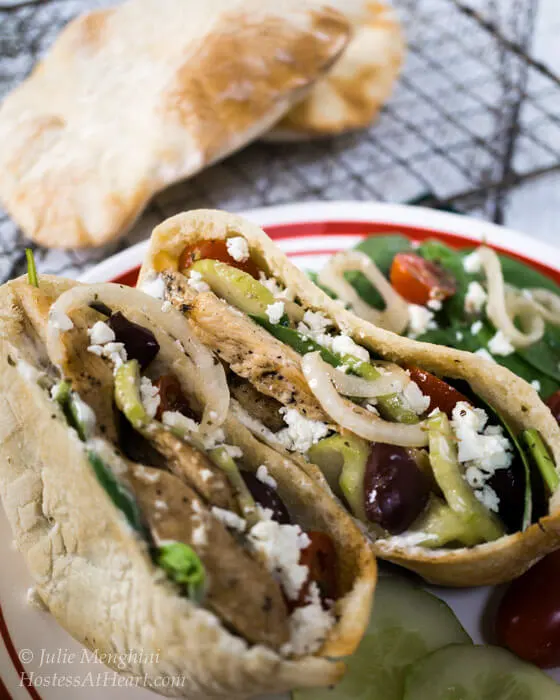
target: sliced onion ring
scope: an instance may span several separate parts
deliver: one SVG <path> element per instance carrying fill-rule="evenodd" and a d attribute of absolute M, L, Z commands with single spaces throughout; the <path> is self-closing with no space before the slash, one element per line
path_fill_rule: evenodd
<path fill-rule="evenodd" d="M 332 256 L 325 267 L 319 272 L 318 279 L 321 285 L 327 287 L 337 294 L 339 298 L 350 304 L 354 312 L 362 318 L 378 326 L 399 334 L 403 333 L 409 323 L 408 304 L 393 288 L 373 261 L 366 255 L 358 251 L 343 251 Z M 374 309 L 361 298 L 352 286 L 343 276 L 346 271 L 360 271 L 385 300 L 386 308 L 382 311 Z"/>
<path fill-rule="evenodd" d="M 555 325 L 560 325 L 560 296 L 550 290 L 542 288 L 532 288 L 527 290 L 530 295 L 530 299 L 534 304 L 540 315 L 547 321 Z"/>
<path fill-rule="evenodd" d="M 229 391 L 224 369 L 220 363 L 215 361 L 211 353 L 198 339 L 181 313 L 173 308 L 163 312 L 161 302 L 135 289 L 115 283 L 76 286 L 62 294 L 51 307 L 51 314 L 56 317 L 90 305 L 95 302 L 102 302 L 113 310 L 120 310 L 128 319 L 146 327 L 154 333 L 160 345 L 160 351 L 170 363 L 184 389 L 195 396 L 202 406 L 203 412 L 200 429 L 202 433 L 212 432 L 226 420 L 229 406 Z M 47 348 L 50 359 L 56 366 L 62 366 L 65 350 L 62 340 L 63 331 L 51 323 L 47 324 Z M 184 354 L 175 340 L 179 340 L 185 352 Z"/>
<path fill-rule="evenodd" d="M 383 368 L 383 374 L 378 379 L 372 380 L 367 380 L 360 377 L 346 374 L 325 363 L 324 370 L 329 376 L 337 391 L 344 396 L 350 396 L 360 398 L 372 398 L 402 391 L 406 383 L 410 382 L 410 378 L 406 377 L 408 381 L 403 383 L 402 379 L 397 377 Z"/>
<path fill-rule="evenodd" d="M 305 354 L 302 360 L 302 368 L 308 384 L 310 388 L 326 413 L 334 422 L 361 437 L 371 441 L 407 447 L 420 447 L 428 444 L 428 435 L 423 422 L 414 425 L 389 422 L 382 419 L 373 414 L 363 415 L 358 408 L 342 398 L 333 386 L 329 372 L 325 368 L 326 363 L 322 359 L 319 352 Z"/>
<path fill-rule="evenodd" d="M 506 336 L 514 347 L 521 348 L 526 347 L 538 341 L 544 333 L 544 321 L 527 298 L 518 296 L 513 299 L 508 294 L 509 300 L 506 304 L 506 291 L 500 261 L 495 251 L 483 246 L 477 251 L 486 275 L 488 295 L 487 313 L 494 326 Z M 518 317 L 523 330 L 519 330 L 513 323 L 514 317 Z"/>

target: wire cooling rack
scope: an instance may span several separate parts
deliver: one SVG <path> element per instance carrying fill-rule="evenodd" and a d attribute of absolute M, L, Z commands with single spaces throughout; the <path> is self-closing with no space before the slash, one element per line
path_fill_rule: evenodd
<path fill-rule="evenodd" d="M 405 28 L 409 50 L 403 73 L 393 96 L 376 123 L 369 130 L 329 139 L 290 145 L 257 143 L 188 181 L 170 188 L 157 197 L 128 236 L 117 244 L 93 251 L 64 252 L 35 248 L 40 271 L 75 275 L 110 254 L 148 235 L 152 227 L 166 217 L 186 209 L 204 206 L 235 210 L 296 201 L 345 199 L 403 201 L 421 200 L 424 205 L 453 208 L 502 222 L 509 192 L 524 181 L 560 167 L 560 78 L 532 57 L 531 46 L 539 0 L 393 0 Z M 0 97 L 21 80 L 54 39 L 61 26 L 80 11 L 108 3 L 83 0 L 46 0 L 34 1 L 0 0 Z M 23 271 L 25 242 L 7 215 L 0 213 L 0 281 Z"/>

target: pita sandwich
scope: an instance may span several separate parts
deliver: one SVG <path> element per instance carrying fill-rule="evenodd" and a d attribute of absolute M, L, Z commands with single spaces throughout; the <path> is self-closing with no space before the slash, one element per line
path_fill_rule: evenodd
<path fill-rule="evenodd" d="M 345 14 L 353 27 L 352 38 L 343 54 L 330 71 L 315 86 L 307 97 L 292 108 L 263 139 L 270 141 L 289 141 L 329 136 L 367 127 L 375 120 L 381 109 L 390 97 L 401 69 L 405 53 L 405 42 L 399 21 L 393 9 L 384 2 L 366 2 L 362 0 L 340 0 L 331 4 Z"/>
<path fill-rule="evenodd" d="M 347 507 L 370 538 L 376 555 L 414 570 L 433 583 L 456 586 L 494 584 L 514 578 L 560 544 L 560 495 L 557 466 L 560 462 L 560 427 L 533 387 L 507 370 L 476 355 L 404 338 L 361 319 L 328 296 L 295 267 L 257 225 L 225 212 L 201 210 L 177 215 L 155 228 L 140 276 L 141 287 L 153 292 L 157 284 L 162 297 L 184 312 L 201 340 L 219 356 L 227 369 L 235 413 L 258 439 L 290 455 L 308 474 Z M 410 375 L 414 367 L 439 388 L 433 397 L 425 394 Z"/>
<path fill-rule="evenodd" d="M 230 414 L 230 398 L 223 368 L 197 339 L 180 312 L 133 289 L 115 285 L 80 285 L 60 278 L 44 276 L 35 288 L 23 277 L 0 287 L 0 494 L 18 546 L 34 579 L 38 594 L 57 621 L 81 643 L 104 656 L 110 666 L 163 695 L 191 698 L 246 698 L 254 694 L 336 683 L 345 670 L 343 658 L 354 651 L 367 625 L 376 577 L 374 557 L 352 519 L 292 460 L 260 442 Z"/>
<path fill-rule="evenodd" d="M 294 104 L 329 67 L 346 45 L 350 29 L 344 16 L 318 0 L 128 0 L 121 5 L 85 14 L 70 22 L 32 74 L 4 100 L 0 108 L 0 201 L 28 237 L 45 246 L 68 248 L 102 245 L 126 233 L 153 195 L 169 185 L 190 176 L 245 145 L 270 128 Z"/>

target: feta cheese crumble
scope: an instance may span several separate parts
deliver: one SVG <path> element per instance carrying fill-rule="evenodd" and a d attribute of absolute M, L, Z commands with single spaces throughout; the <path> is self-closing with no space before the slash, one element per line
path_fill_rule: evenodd
<path fill-rule="evenodd" d="M 348 335 L 342 334 L 334 337 L 331 345 L 333 352 L 342 355 L 350 355 L 364 362 L 368 362 L 370 358 L 369 353 L 366 349 L 355 343 Z"/>
<path fill-rule="evenodd" d="M 466 256 L 463 260 L 463 269 L 467 272 L 471 274 L 475 274 L 481 271 L 482 267 L 482 264 L 479 253 L 475 250 L 470 254 Z"/>
<path fill-rule="evenodd" d="M 534 380 L 530 382 L 531 386 L 538 392 L 542 391 L 541 390 L 541 384 L 539 380 Z"/>
<path fill-rule="evenodd" d="M 322 645 L 335 621 L 333 614 L 328 610 L 323 609 L 317 584 L 313 581 L 310 586 L 306 605 L 295 609 L 289 619 L 290 631 L 290 642 L 284 645 L 281 650 L 286 655 L 294 654 L 299 655 L 310 654 L 314 652 Z"/>
<path fill-rule="evenodd" d="M 320 421 L 305 418 L 295 409 L 284 407 L 279 410 L 287 426 L 276 434 L 276 437 L 287 450 L 305 453 L 311 448 L 311 446 L 327 435 L 328 431 L 328 425 Z"/>
<path fill-rule="evenodd" d="M 463 332 L 457 330 L 455 336 L 457 341 L 460 342 L 463 340 L 464 336 Z"/>
<path fill-rule="evenodd" d="M 144 293 L 152 297 L 159 299 L 165 299 L 165 282 L 162 276 L 158 274 L 158 276 L 145 280 L 140 286 L 140 290 Z"/>
<path fill-rule="evenodd" d="M 482 329 L 483 325 L 482 321 L 478 320 L 472 324 L 470 330 L 472 335 L 477 335 Z"/>
<path fill-rule="evenodd" d="M 491 510 L 497 512 L 499 503 L 499 499 L 491 487 L 487 483 L 496 471 L 510 466 L 513 458 L 511 442 L 504 436 L 502 426 L 486 426 L 489 417 L 484 410 L 479 408 L 474 408 L 466 402 L 461 401 L 457 403 L 452 412 L 452 419 L 451 424 L 458 441 L 458 459 L 465 467 L 464 478 L 474 491 L 476 498 Z"/>
<path fill-rule="evenodd" d="M 430 397 L 423 394 L 419 387 L 414 381 L 410 381 L 403 390 L 403 395 L 410 408 L 418 415 L 422 415 L 428 408 L 431 401 Z"/>
<path fill-rule="evenodd" d="M 115 334 L 108 324 L 102 321 L 97 321 L 94 326 L 87 331 L 89 337 L 92 345 L 102 345 L 116 340 Z"/>
<path fill-rule="evenodd" d="M 282 318 L 284 314 L 284 302 L 279 301 L 272 304 L 268 305 L 266 309 L 266 313 L 270 323 L 274 324 L 278 324 Z"/>
<path fill-rule="evenodd" d="M 203 281 L 203 277 L 201 273 L 195 270 L 192 270 L 189 275 L 187 282 L 188 286 L 197 292 L 201 293 L 210 291 L 210 287 L 207 283 Z"/>
<path fill-rule="evenodd" d="M 235 513 L 231 511 L 214 506 L 210 509 L 213 515 L 228 528 L 236 530 L 240 532 L 244 532 L 246 527 L 246 521 Z"/>
<path fill-rule="evenodd" d="M 162 422 L 165 426 L 178 431 L 183 434 L 191 432 L 197 432 L 200 426 L 193 420 L 177 411 L 165 411 L 162 415 Z"/>
<path fill-rule="evenodd" d="M 96 422 L 96 417 L 94 412 L 89 405 L 84 402 L 79 396 L 78 394 L 73 394 L 73 403 L 76 413 L 76 417 L 77 423 L 81 426 L 84 435 L 86 439 L 92 436 L 95 430 Z"/>
<path fill-rule="evenodd" d="M 257 479 L 266 485 L 273 489 L 277 489 L 277 483 L 275 479 L 269 474 L 267 467 L 263 464 L 258 467 L 256 474 Z"/>
<path fill-rule="evenodd" d="M 127 361 L 127 353 L 123 343 L 115 342 L 110 342 L 103 345 L 92 345 L 88 347 L 88 351 L 101 357 L 104 357 L 110 360 L 114 367 L 114 372 L 123 364 Z"/>
<path fill-rule="evenodd" d="M 413 339 L 424 333 L 428 330 L 437 329 L 437 325 L 434 319 L 434 314 L 428 309 L 426 307 L 414 304 L 409 304 L 408 307 L 409 318 L 408 333 L 408 337 Z"/>
<path fill-rule="evenodd" d="M 434 311 L 438 311 L 442 309 L 442 301 L 434 298 L 429 300 L 426 305 L 428 308 Z"/>
<path fill-rule="evenodd" d="M 140 393 L 142 404 L 147 414 L 150 418 L 154 418 L 156 416 L 157 410 L 160 404 L 160 400 L 159 389 L 153 385 L 151 380 L 147 376 L 142 376 L 140 380 Z"/>
<path fill-rule="evenodd" d="M 238 236 L 226 240 L 227 251 L 232 258 L 238 262 L 245 262 L 249 257 L 249 248 L 248 243 L 245 238 Z"/>
<path fill-rule="evenodd" d="M 468 286 L 467 293 L 465 297 L 464 306 L 465 311 L 470 314 L 480 313 L 484 306 L 487 300 L 487 293 L 478 281 L 471 281 Z"/>
<path fill-rule="evenodd" d="M 488 350 L 494 355 L 507 356 L 515 352 L 515 349 L 505 334 L 500 329 L 490 340 L 488 343 Z"/>

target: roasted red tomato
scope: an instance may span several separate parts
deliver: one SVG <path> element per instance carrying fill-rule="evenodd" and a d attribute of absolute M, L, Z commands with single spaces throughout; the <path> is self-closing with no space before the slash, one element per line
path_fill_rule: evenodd
<path fill-rule="evenodd" d="M 430 300 L 443 300 L 456 293 L 456 283 L 452 276 L 438 265 L 413 253 L 399 253 L 394 257 L 390 272 L 390 280 L 393 287 L 403 298 L 412 303 L 425 306 Z"/>
<path fill-rule="evenodd" d="M 295 605 L 297 607 L 305 605 L 311 582 L 315 582 L 318 586 L 322 600 L 334 600 L 338 597 L 337 590 L 337 558 L 335 549 L 332 539 L 326 534 L 316 531 L 306 532 L 311 541 L 310 545 L 300 553 L 300 564 L 309 567 L 309 576 L 302 588 L 298 599 Z"/>
<path fill-rule="evenodd" d="M 544 558 L 518 579 L 512 582 L 500 604 L 496 620 L 496 636 L 498 643 L 506 647 L 522 658 L 543 668 L 550 668 L 560 665 L 560 566 L 560 550 Z"/>
<path fill-rule="evenodd" d="M 451 419 L 452 410 L 458 402 L 463 401 L 470 403 L 466 397 L 447 383 L 434 375 L 422 369 L 413 366 L 409 366 L 410 377 L 419 387 L 423 394 L 430 397 L 430 404 L 428 408 L 428 412 L 438 408 L 445 413 Z"/>
<path fill-rule="evenodd" d="M 160 401 L 156 415 L 157 420 L 161 420 L 163 413 L 169 411 L 175 411 L 194 419 L 194 415 L 182 391 L 181 385 L 175 376 L 171 375 L 163 375 L 155 382 L 155 386 L 159 389 Z"/>
<path fill-rule="evenodd" d="M 558 390 L 547 399 L 546 402 L 547 405 L 550 409 L 554 417 L 560 426 L 560 390 Z"/>
<path fill-rule="evenodd" d="M 179 267 L 180 271 L 185 271 L 195 262 L 202 259 L 208 259 L 220 261 L 242 270 L 257 279 L 259 278 L 259 269 L 250 258 L 244 262 L 240 262 L 231 257 L 227 249 L 225 240 L 206 240 L 185 248 L 180 256 Z"/>

